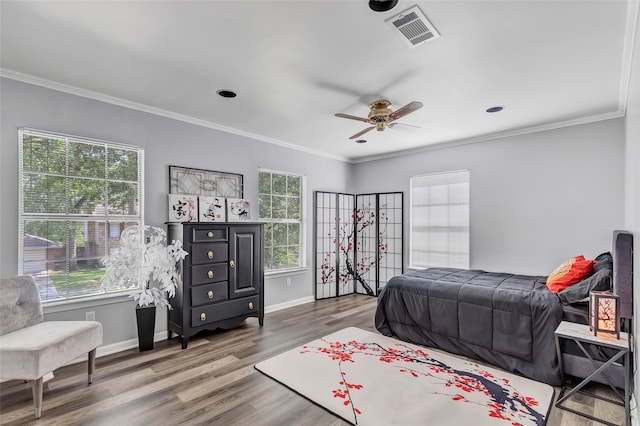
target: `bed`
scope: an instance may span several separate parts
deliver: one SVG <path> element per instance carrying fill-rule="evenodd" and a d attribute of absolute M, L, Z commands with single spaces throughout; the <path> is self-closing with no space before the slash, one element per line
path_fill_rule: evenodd
<path fill-rule="evenodd" d="M 414 271 L 392 278 L 379 294 L 374 326 L 384 335 L 397 337 L 402 340 L 440 349 L 486 362 L 523 376 L 559 387 L 562 379 L 555 346 L 554 330 L 562 320 L 588 323 L 588 305 L 576 299 L 576 294 L 562 299 L 546 287 L 546 276 L 532 276 L 448 268 L 431 268 L 426 270 Z M 632 297 L 632 233 L 615 230 L 608 283 L 621 298 L 620 312 L 623 318 L 631 319 Z M 563 357 L 566 373 L 586 378 L 592 368 L 590 362 L 568 346 Z M 614 382 L 622 383 L 623 375 Z"/>

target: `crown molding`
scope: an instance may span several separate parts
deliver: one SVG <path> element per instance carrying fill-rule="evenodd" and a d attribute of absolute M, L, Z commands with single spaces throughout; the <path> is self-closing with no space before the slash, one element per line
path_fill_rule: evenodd
<path fill-rule="evenodd" d="M 612 112 L 542 125 L 516 129 L 468 138 L 439 142 L 416 148 L 360 157 L 350 158 L 333 155 L 328 153 L 288 143 L 282 141 L 230 127 L 138 103 L 38 77 L 6 69 L 0 67 L 0 77 L 7 78 L 111 104 L 184 122 L 241 136 L 282 147 L 352 164 L 357 164 L 453 147 L 556 129 L 607 120 L 625 116 L 628 89 L 630 82 L 633 47 L 635 42 L 635 34 L 640 8 L 640 2 L 630 2 L 625 40 L 621 81 L 618 109 Z"/>
<path fill-rule="evenodd" d="M 625 112 L 619 110 L 613 112 L 559 122 L 542 125 L 516 129 L 469 138 L 440 142 L 421 147 L 398 151 L 390 153 L 370 156 L 353 159 L 351 162 L 355 164 L 414 154 L 476 143 L 535 133 L 545 131 L 574 126 L 623 117 Z"/>
<path fill-rule="evenodd" d="M 631 79 L 634 46 L 637 41 L 636 36 L 638 21 L 640 14 L 640 1 L 635 0 L 629 1 L 627 9 L 627 20 L 625 26 L 625 35 L 623 45 L 621 77 L 620 76 L 619 108 L 625 116 Z"/>
<path fill-rule="evenodd" d="M 295 150 L 348 163 L 352 162 L 349 158 L 333 155 L 325 152 L 303 147 L 260 135 L 248 132 L 235 128 L 161 109 L 92 91 L 65 84 L 7 69 L 0 67 L 0 77 L 2 77 L 58 91 L 115 105 L 172 119 L 203 127 L 222 131 L 233 134 Z"/>

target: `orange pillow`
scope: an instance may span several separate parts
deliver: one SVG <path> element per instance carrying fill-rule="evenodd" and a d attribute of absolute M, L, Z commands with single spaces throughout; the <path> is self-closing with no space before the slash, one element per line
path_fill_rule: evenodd
<path fill-rule="evenodd" d="M 552 293 L 557 293 L 581 281 L 586 278 L 592 273 L 595 260 L 587 260 L 581 255 L 569 259 L 556 268 L 547 279 L 546 285 Z"/>

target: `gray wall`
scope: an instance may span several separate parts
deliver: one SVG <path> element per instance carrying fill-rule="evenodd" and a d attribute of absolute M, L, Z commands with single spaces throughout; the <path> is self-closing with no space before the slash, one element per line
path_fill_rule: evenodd
<path fill-rule="evenodd" d="M 640 329 L 640 296 L 640 247 L 640 42 L 640 25 L 637 25 L 636 32 L 630 86 L 627 109 L 626 122 L 625 187 L 625 229 L 633 233 L 634 237 L 634 291 L 635 296 L 634 305 L 635 318 L 633 329 L 636 335 Z M 637 392 L 640 381 L 640 370 L 636 369 L 634 378 L 636 401 L 638 400 Z M 640 350 L 640 339 L 636 338 L 636 347 L 634 353 L 635 360 L 634 365 L 638 365 L 638 354 Z M 637 426 L 637 409 L 635 418 Z"/>
<path fill-rule="evenodd" d="M 312 190 L 317 189 L 345 192 L 351 178 L 351 164 L 220 131 L 8 79 L 0 79 L 1 101 L 0 187 L 2 195 L 0 230 L 0 277 L 9 277 L 17 273 L 18 134 L 18 126 L 141 146 L 145 148 L 145 220 L 148 225 L 162 226 L 167 219 L 168 165 L 176 165 L 244 174 L 245 197 L 252 200 L 251 217 L 257 219 L 257 176 L 259 167 L 303 174 L 307 177 L 307 210 L 312 213 Z M 111 304 L 94 306 L 85 302 L 70 310 L 58 308 L 46 309 L 46 319 L 85 319 L 85 311 L 94 310 L 98 321 L 103 322 L 105 345 L 136 338 L 133 302 L 114 300 Z M 307 263 L 310 268 L 304 273 L 291 276 L 292 286 L 286 287 L 284 277 L 268 278 L 265 284 L 265 305 L 270 306 L 313 296 L 312 222 L 307 224 Z M 166 330 L 166 314 L 159 312 L 156 331 Z"/>
<path fill-rule="evenodd" d="M 624 189 L 624 119 L 615 119 L 594 123 L 470 144 L 430 150 L 421 153 L 356 164 L 356 191 L 364 193 L 374 191 L 405 191 L 405 234 L 408 235 L 410 176 L 429 173 L 465 169 L 470 170 L 470 264 L 471 268 L 538 275 L 547 275 L 567 258 L 580 254 L 593 258 L 602 252 L 610 250 L 612 230 L 623 226 Z M 408 238 L 405 238 L 405 257 L 408 263 Z"/>

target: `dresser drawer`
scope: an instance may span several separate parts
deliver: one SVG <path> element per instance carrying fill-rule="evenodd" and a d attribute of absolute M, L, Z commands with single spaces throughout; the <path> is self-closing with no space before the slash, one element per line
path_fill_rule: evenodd
<path fill-rule="evenodd" d="M 210 227 L 201 227 L 192 229 L 191 242 L 197 243 L 202 242 L 227 241 L 228 237 L 227 228 L 225 227 L 218 227 L 212 226 Z"/>
<path fill-rule="evenodd" d="M 192 306 L 196 306 L 218 301 L 228 299 L 228 285 L 226 281 L 212 284 L 197 286 L 191 288 L 191 296 Z"/>
<path fill-rule="evenodd" d="M 192 317 L 191 327 L 203 326 L 210 323 L 250 314 L 259 312 L 259 296 L 255 296 L 245 298 L 216 303 L 199 307 L 195 307 L 191 309 Z"/>
<path fill-rule="evenodd" d="M 191 247 L 191 265 L 206 263 L 217 262 L 226 262 L 228 258 L 228 244 L 225 242 L 218 242 L 220 243 L 200 244 L 196 244 Z"/>
<path fill-rule="evenodd" d="M 191 281 L 192 285 L 204 284 L 222 281 L 226 281 L 228 277 L 228 269 L 226 261 L 225 263 L 214 263 L 196 266 L 191 267 Z"/>

